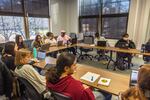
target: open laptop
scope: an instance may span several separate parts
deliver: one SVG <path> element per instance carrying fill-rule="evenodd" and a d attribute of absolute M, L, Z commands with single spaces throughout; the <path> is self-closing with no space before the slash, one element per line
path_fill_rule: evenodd
<path fill-rule="evenodd" d="M 129 44 L 125 42 L 120 42 L 118 46 L 119 48 L 128 49 L 129 48 Z"/>
<path fill-rule="evenodd" d="M 49 50 L 51 44 L 49 43 L 45 44 L 44 44 L 40 47 L 40 51 L 45 51 Z"/>
<path fill-rule="evenodd" d="M 63 41 L 58 41 L 57 44 L 57 46 L 63 46 Z"/>
<path fill-rule="evenodd" d="M 130 86 L 134 86 L 137 85 L 138 72 L 138 70 L 132 70 L 130 76 Z"/>
<path fill-rule="evenodd" d="M 97 46 L 107 47 L 106 46 L 106 41 L 97 41 Z"/>
<path fill-rule="evenodd" d="M 44 60 L 46 57 L 46 52 L 40 51 L 38 51 L 37 54 L 37 59 L 40 60 Z"/>

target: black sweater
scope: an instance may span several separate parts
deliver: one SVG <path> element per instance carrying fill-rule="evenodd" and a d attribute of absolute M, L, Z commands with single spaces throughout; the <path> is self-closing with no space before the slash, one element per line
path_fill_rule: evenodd
<path fill-rule="evenodd" d="M 3 62 L 0 61 L 0 95 L 5 95 L 10 98 L 11 97 L 12 87 L 12 76 L 10 72 Z"/>

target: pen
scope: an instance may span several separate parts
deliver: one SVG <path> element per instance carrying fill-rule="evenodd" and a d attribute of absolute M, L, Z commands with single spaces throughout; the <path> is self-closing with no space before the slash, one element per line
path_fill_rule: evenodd
<path fill-rule="evenodd" d="M 91 78 L 91 81 L 93 81 L 93 75 Z"/>

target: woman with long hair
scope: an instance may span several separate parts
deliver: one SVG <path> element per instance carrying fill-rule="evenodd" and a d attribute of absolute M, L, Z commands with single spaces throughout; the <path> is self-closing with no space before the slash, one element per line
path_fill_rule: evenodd
<path fill-rule="evenodd" d="M 15 51 L 20 50 L 18 49 L 26 48 L 26 46 L 23 41 L 23 39 L 21 35 L 16 35 L 15 41 L 16 43 L 15 47 Z"/>
<path fill-rule="evenodd" d="M 46 76 L 47 84 L 47 88 L 51 89 L 50 90 L 58 92 L 71 97 L 72 99 L 73 100 L 95 100 L 95 98 L 93 94 L 91 89 L 84 85 L 79 81 L 75 79 L 71 76 L 73 74 L 77 67 L 76 65 L 77 57 L 76 59 L 75 55 L 68 53 L 62 53 L 58 58 L 56 62 L 56 67 L 52 67 L 47 71 Z"/>

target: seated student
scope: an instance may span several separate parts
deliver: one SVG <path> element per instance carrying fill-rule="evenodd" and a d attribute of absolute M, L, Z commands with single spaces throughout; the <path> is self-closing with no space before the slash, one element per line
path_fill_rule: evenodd
<path fill-rule="evenodd" d="M 126 91 L 121 94 L 121 100 L 150 100 L 150 65 L 143 65 L 139 70 L 138 77 L 138 81 L 136 86 L 132 87 Z"/>
<path fill-rule="evenodd" d="M 35 47 L 36 48 L 40 48 L 42 46 L 43 42 L 42 41 L 42 37 L 40 35 L 36 35 L 35 39 L 32 43 L 32 44 L 33 49 Z"/>
<path fill-rule="evenodd" d="M 75 79 L 71 76 L 73 74 L 77 67 L 76 64 L 77 58 L 72 54 L 65 52 L 60 55 L 59 56 L 56 62 L 56 67 L 52 67 L 46 72 L 47 88 L 51 89 L 50 90 L 58 92 L 71 97 L 72 99 L 70 100 L 95 100 L 95 97 L 98 100 L 111 100 L 111 95 L 104 92 L 97 92 L 99 91 L 92 92 L 92 90 L 87 86 L 83 84 L 79 81 Z"/>
<path fill-rule="evenodd" d="M 86 88 L 84 87 L 80 81 L 76 80 L 71 76 L 74 72 L 76 69 L 76 60 L 77 60 L 75 56 L 72 54 L 66 53 L 62 53 L 58 58 L 56 63 L 56 67 L 51 67 L 46 74 L 47 85 L 47 89 L 48 87 L 49 89 L 63 94 L 71 97 L 72 99 L 73 100 L 95 100 L 94 96 L 91 90 L 92 89 Z"/>
<path fill-rule="evenodd" d="M 12 86 L 12 78 L 11 74 L 9 70 L 5 65 L 5 64 L 0 61 L 0 100 L 9 100 L 9 99 L 11 100 Z M 10 98 L 8 99 L 6 98 Z"/>
<path fill-rule="evenodd" d="M 100 36 L 98 32 L 96 34 L 95 32 L 95 37 L 94 41 L 95 45 L 97 45 L 97 41 L 106 41 L 105 37 Z"/>
<path fill-rule="evenodd" d="M 67 33 L 63 30 L 61 30 L 61 35 L 58 36 L 57 41 L 58 42 L 59 41 L 63 41 L 63 44 L 68 44 L 69 40 L 71 40 L 71 37 L 65 34 Z M 76 51 L 74 47 L 68 48 L 68 50 L 72 52 L 73 52 L 74 55 L 76 55 Z"/>
<path fill-rule="evenodd" d="M 41 75 L 34 69 L 32 65 L 28 64 L 28 63 L 31 58 L 31 51 L 25 50 L 19 50 L 21 51 L 17 51 L 15 57 L 15 61 L 16 67 L 15 71 L 19 76 L 24 78 L 28 80 L 33 86 L 40 94 L 45 91 L 46 87 L 46 82 L 45 77 Z"/>
<path fill-rule="evenodd" d="M 1 60 L 2 58 L 2 60 L 6 65 L 8 68 L 9 69 L 13 70 L 14 72 L 15 68 L 15 63 L 14 65 L 15 59 L 15 51 L 14 50 L 15 46 L 15 42 L 8 42 L 5 44 L 4 55 L 3 53 Z"/>
<path fill-rule="evenodd" d="M 129 35 L 128 34 L 124 34 L 122 37 L 122 39 L 118 40 L 118 41 L 115 45 L 115 47 L 119 47 L 123 44 L 120 43 L 125 43 L 125 46 L 126 44 L 128 48 L 130 48 L 135 49 L 136 47 L 134 43 L 134 42 L 129 39 Z M 128 67 L 130 70 L 130 65 L 132 61 L 132 54 L 126 53 L 118 53 L 117 51 L 117 59 L 118 59 L 120 58 L 118 57 L 123 57 L 121 58 L 127 57 L 128 61 Z M 124 68 L 123 67 L 123 69 L 124 69 Z M 118 60 L 117 60 L 117 61 L 118 61 Z"/>
<path fill-rule="evenodd" d="M 51 32 L 47 32 L 46 37 L 47 35 L 47 40 L 46 38 L 45 43 L 50 43 L 52 45 L 56 45 L 56 43 L 57 43 L 55 38 L 54 37 L 53 33 Z"/>
<path fill-rule="evenodd" d="M 15 47 L 15 51 L 20 50 L 18 49 L 26 48 L 26 46 L 23 41 L 23 39 L 21 35 L 16 35 L 15 41 L 16 43 Z"/>
<path fill-rule="evenodd" d="M 146 45 L 150 45 L 150 38 L 147 43 L 146 44 Z"/>

